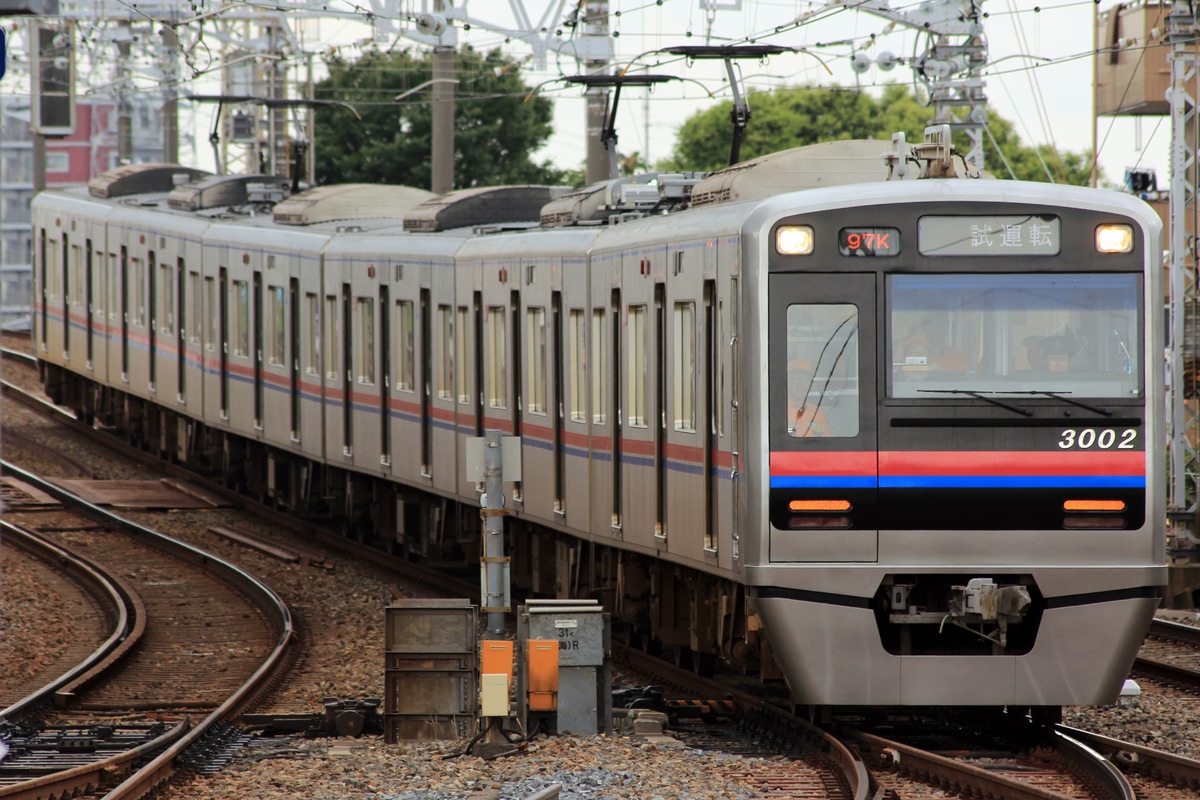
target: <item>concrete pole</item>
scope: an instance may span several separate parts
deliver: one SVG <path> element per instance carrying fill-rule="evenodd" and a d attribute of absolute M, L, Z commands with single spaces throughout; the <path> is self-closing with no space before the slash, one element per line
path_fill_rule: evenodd
<path fill-rule="evenodd" d="M 35 194 L 46 189 L 46 139 L 42 134 L 34 132 L 32 136 L 33 150 L 33 190 Z"/>
<path fill-rule="evenodd" d="M 308 142 L 306 157 L 305 172 L 309 187 L 315 186 L 315 108 L 311 106 L 306 111 L 306 135 Z M 306 96 L 311 102 L 315 97 L 313 73 L 313 53 L 307 53 L 307 61 Z"/>
<path fill-rule="evenodd" d="M 129 67 L 132 33 L 129 27 L 126 23 L 121 29 L 123 34 L 118 42 L 118 60 L 117 65 L 118 87 L 118 165 L 131 164 L 133 160 L 132 107 L 128 82 L 130 76 Z"/>
<path fill-rule="evenodd" d="M 163 159 L 165 163 L 174 164 L 179 162 L 178 112 L 178 100 L 177 81 L 178 77 L 177 60 L 179 45 L 177 34 L 173 28 L 165 26 L 161 30 L 164 85 L 163 123 Z"/>
<path fill-rule="evenodd" d="M 454 189 L 455 115 L 454 83 L 455 65 L 455 50 L 450 47 L 438 46 L 433 51 L 432 124 L 431 170 L 431 191 L 439 195 Z"/>
<path fill-rule="evenodd" d="M 608 154 L 601 139 L 601 132 L 604 126 L 607 93 L 602 87 L 587 90 L 586 127 L 586 181 L 589 185 L 609 178 L 610 167 Z M 591 51 L 600 53 L 608 52 L 608 0 L 588 0 L 586 6 L 584 37 L 597 37 L 601 39 Z M 585 74 L 606 74 L 609 64 L 607 59 L 586 60 L 584 67 Z"/>

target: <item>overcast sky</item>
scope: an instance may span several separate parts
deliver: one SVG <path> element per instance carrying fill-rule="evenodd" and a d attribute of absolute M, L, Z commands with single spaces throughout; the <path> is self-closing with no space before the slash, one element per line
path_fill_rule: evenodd
<path fill-rule="evenodd" d="M 856 87 L 875 93 L 885 83 L 913 84 L 914 71 L 906 64 L 926 49 L 927 39 L 880 16 L 834 3 L 791 0 L 609 0 L 609 23 L 614 65 L 677 75 L 687 80 L 657 86 L 652 93 L 634 87 L 623 90 L 618 117 L 619 148 L 622 153 L 641 152 L 653 163 L 671 154 L 680 127 L 688 116 L 732 95 L 720 62 L 687 63 L 652 51 L 682 44 L 740 44 L 752 41 L 805 49 L 804 53 L 774 56 L 764 63 L 742 61 L 741 74 L 745 87 L 764 90 L 779 85 Z M 1052 143 L 1061 151 L 1083 152 L 1097 143 L 1106 181 L 1120 183 L 1128 166 L 1155 169 L 1162 189 L 1169 185 L 1169 117 L 1099 117 L 1093 127 L 1093 55 L 1096 15 L 1116 4 L 1111 0 L 981 0 L 990 65 L 984 75 L 989 111 L 1013 122 L 1025 144 Z M 534 156 L 563 168 L 580 168 L 585 160 L 585 102 L 579 88 L 556 79 L 584 71 L 569 54 L 583 32 L 546 13 L 558 7 L 560 0 L 468 0 L 464 8 L 477 22 L 468 31 L 460 21 L 455 32 L 458 44 L 486 50 L 499 46 L 515 57 L 525 59 L 524 79 L 555 103 L 555 132 L 546 146 Z M 352 18 L 297 22 L 305 50 L 320 52 L 335 44 L 351 59 L 356 48 L 370 43 L 371 29 Z M 545 18 L 549 38 L 565 43 L 560 50 L 547 50 L 540 64 L 529 45 L 495 28 L 517 29 L 514 5 L 535 24 Z M 198 159 L 210 160 L 204 141 L 212 110 L 197 109 Z M 326 8 L 355 14 L 364 7 L 351 0 L 332 0 Z M 856 74 L 849 66 L 856 50 L 872 61 L 864 73 Z M 432 0 L 400 0 L 403 14 L 433 6 Z M 886 72 L 875 63 L 887 51 L 903 62 Z M 373 44 L 384 47 L 413 45 L 384 35 Z M 891 9 L 914 12 L 921 4 L 892 0 Z M 1004 167 L 992 156 L 986 167 L 1002 176 Z M 956 0 L 931 0 L 930 5 L 950 5 Z M 569 14 L 575 0 L 563 3 Z"/>
<path fill-rule="evenodd" d="M 773 0 L 715 0 L 722 8 L 710 14 L 699 0 L 609 0 L 614 62 L 656 65 L 653 70 L 691 79 L 656 87 L 647 102 L 645 89 L 626 89 L 622 94 L 618 124 L 621 152 L 648 152 L 652 162 L 670 154 L 683 119 L 713 103 L 706 90 L 725 100 L 731 97 L 722 64 L 713 61 L 690 65 L 648 52 L 680 44 L 739 44 L 748 40 L 807 49 L 808 54 L 779 55 L 764 63 L 742 62 L 745 85 L 758 90 L 780 85 L 856 86 L 872 92 L 885 83 L 912 84 L 914 71 L 903 63 L 886 72 L 874 64 L 860 75 L 849 69 L 852 54 L 859 49 L 874 60 L 886 50 L 906 61 L 925 49 L 926 39 L 880 16 L 832 4 Z M 985 77 L 989 109 L 1015 123 L 1024 143 L 1054 143 L 1060 150 L 1081 151 L 1092 148 L 1094 16 L 1114 3 L 1071 0 L 986 0 L 982 6 L 990 66 Z M 1120 182 L 1127 166 L 1157 168 L 1160 185 L 1166 186 L 1170 127 L 1168 117 L 1100 117 L 1095 128 L 1101 163 L 1108 180 Z M 578 88 L 550 82 L 540 90 L 556 102 L 556 132 L 539 156 L 564 167 L 579 167 L 585 158 L 584 129 L 585 105 Z M 538 83 L 582 71 L 572 58 L 551 51 L 542 69 L 527 63 L 526 80 Z M 507 3 L 475 1 L 466 6 L 472 16 L 501 26 L 514 23 Z M 504 42 L 504 35 L 477 27 L 459 33 L 459 42 L 485 49 Z M 555 3 L 549 0 L 524 0 L 525 12 L 535 22 Z M 528 55 L 531 48 L 512 40 L 505 47 L 515 55 Z M 918 3 L 892 2 L 893 10 L 917 9 Z M 1002 165 L 989 162 L 989 169 L 1000 170 Z M 556 25 L 569 38 L 571 29 Z"/>

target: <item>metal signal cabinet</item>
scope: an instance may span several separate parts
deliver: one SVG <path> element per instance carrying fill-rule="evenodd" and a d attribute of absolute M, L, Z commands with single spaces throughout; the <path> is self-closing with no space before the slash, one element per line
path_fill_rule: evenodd
<path fill-rule="evenodd" d="M 452 740 L 470 737 L 475 729 L 478 706 L 478 662 L 477 609 L 466 599 L 406 599 L 387 607 L 385 636 L 386 660 L 384 711 L 385 743 L 409 740 Z"/>
<path fill-rule="evenodd" d="M 541 716 L 551 710 L 541 703 L 550 699 L 548 693 L 556 689 L 555 732 L 586 735 L 612 732 L 611 667 L 611 617 L 595 600 L 561 599 L 557 600 L 531 600 L 519 609 L 517 625 L 521 669 L 518 676 L 518 718 L 528 730 L 528 715 Z M 531 658 L 530 651 L 535 645 L 548 641 L 557 642 L 557 686 L 546 680 L 545 665 L 535 656 Z"/>
<path fill-rule="evenodd" d="M 485 639 L 481 645 L 481 676 L 480 709 L 482 717 L 508 717 L 510 709 L 509 695 L 512 683 L 513 663 L 513 642 L 508 640 L 499 640 Z"/>

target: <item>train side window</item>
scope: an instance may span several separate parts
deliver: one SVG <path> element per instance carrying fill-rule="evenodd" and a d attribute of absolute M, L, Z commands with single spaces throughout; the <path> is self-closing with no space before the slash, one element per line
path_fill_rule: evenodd
<path fill-rule="evenodd" d="M 205 321 L 204 326 L 204 338 L 203 345 L 205 350 L 214 351 L 218 339 L 217 332 L 219 318 L 216 299 L 216 283 L 213 277 L 204 277 L 204 304 L 210 310 L 208 314 L 202 317 Z"/>
<path fill-rule="evenodd" d="M 175 299 L 174 286 L 174 268 L 165 261 L 159 267 L 161 308 L 158 314 L 160 333 L 169 336 L 174 334 Z"/>
<path fill-rule="evenodd" d="M 629 426 L 642 428 L 646 427 L 646 384 L 647 380 L 646 335 L 646 305 L 629 306 L 628 312 L 626 348 L 628 375 L 628 411 L 626 415 L 626 421 Z"/>
<path fill-rule="evenodd" d="M 570 362 L 569 367 L 570 397 L 570 420 L 587 423 L 587 375 L 586 348 L 587 324 L 584 309 L 569 309 L 569 339 Z"/>
<path fill-rule="evenodd" d="M 672 384 L 674 399 L 674 426 L 677 431 L 696 432 L 696 417 L 695 394 L 697 369 L 696 354 L 696 311 L 694 302 L 675 303 L 674 314 L 674 334 L 672 366 L 673 374 Z"/>
<path fill-rule="evenodd" d="M 134 305 L 133 324 L 144 327 L 146 314 L 146 276 L 144 260 L 139 258 L 130 258 L 130 263 L 134 286 Z"/>
<path fill-rule="evenodd" d="M 859 434 L 860 409 L 858 347 L 858 308 L 850 304 L 798 304 L 787 307 L 787 431 L 793 437 L 853 437 Z"/>
<path fill-rule="evenodd" d="M 59 254 L 57 247 L 46 245 L 43 249 L 44 255 L 44 289 L 47 297 L 51 300 L 57 300 L 60 295 L 61 272 L 58 263 Z"/>
<path fill-rule="evenodd" d="M 610 376 L 606 350 L 607 339 L 605 335 L 606 309 L 596 308 L 592 310 L 590 348 L 592 356 L 590 364 L 592 376 L 591 395 L 593 424 L 606 425 L 606 409 L 605 402 L 608 376 Z"/>
<path fill-rule="evenodd" d="M 191 303 L 191 324 L 186 326 L 189 340 L 192 344 L 199 344 L 201 339 L 200 326 L 204 316 L 202 311 L 204 298 L 201 292 L 199 272 L 191 272 L 189 276 L 189 288 Z"/>
<path fill-rule="evenodd" d="M 470 330 L 469 317 L 469 308 L 465 306 L 458 306 L 456 315 L 458 335 L 455 340 L 455 372 L 458 404 L 470 404 L 470 394 L 469 377 L 470 373 L 469 342 L 471 337 L 467 334 Z"/>
<path fill-rule="evenodd" d="M 410 392 L 415 390 L 415 328 L 414 303 L 410 300 L 401 300 L 396 302 L 396 323 L 397 339 L 396 346 L 397 358 L 396 389 Z"/>
<path fill-rule="evenodd" d="M 375 381 L 375 342 L 374 307 L 373 299 L 360 297 L 357 301 L 358 328 L 359 332 L 356 358 L 358 362 L 357 381 L 361 384 L 373 385 Z"/>
<path fill-rule="evenodd" d="M 528 354 L 526 408 L 529 413 L 546 414 L 546 374 L 547 338 L 545 309 L 540 307 L 527 309 L 527 330 Z"/>
<path fill-rule="evenodd" d="M 233 329 L 231 337 L 234 347 L 234 356 L 246 356 L 250 353 L 249 343 L 250 331 L 249 290 L 247 281 L 233 281 L 233 288 L 235 312 L 232 319 Z"/>
<path fill-rule="evenodd" d="M 487 312 L 487 379 L 488 383 L 487 392 L 489 407 L 499 409 L 507 408 L 507 386 L 506 367 L 507 339 L 505 306 L 490 306 Z"/>
<path fill-rule="evenodd" d="M 71 247 L 71 286 L 75 287 L 71 297 L 71 306 L 78 308 L 82 308 L 84 300 L 84 292 L 81 290 L 84 285 L 83 274 L 83 249 L 81 246 L 72 244 Z"/>
<path fill-rule="evenodd" d="M 338 340 L 338 330 L 337 325 L 339 301 L 337 295 L 327 295 L 325 299 L 325 311 L 322 328 L 323 334 L 323 341 L 329 345 L 325 354 L 326 368 L 326 379 L 334 381 L 340 380 L 338 361 L 338 349 L 336 344 Z"/>
<path fill-rule="evenodd" d="M 320 304 L 318 295 L 314 293 L 305 293 L 305 303 L 307 314 L 306 324 L 305 373 L 311 375 L 318 375 L 320 370 Z"/>
<path fill-rule="evenodd" d="M 119 320 L 121 311 L 121 302 L 118 258 L 115 253 L 108 254 L 109 272 L 109 278 L 108 282 L 109 290 L 109 300 L 108 304 L 110 320 Z"/>
<path fill-rule="evenodd" d="M 449 400 L 453 399 L 453 339 L 454 335 L 453 324 L 453 312 L 450 305 L 438 305 L 439 328 L 440 334 L 438 338 L 439 365 L 437 391 L 439 399 Z"/>
<path fill-rule="evenodd" d="M 282 286 L 269 285 L 268 289 L 269 307 L 268 311 L 270 326 L 267 357 L 270 364 L 281 367 L 285 362 L 285 320 L 286 308 L 284 290 Z"/>

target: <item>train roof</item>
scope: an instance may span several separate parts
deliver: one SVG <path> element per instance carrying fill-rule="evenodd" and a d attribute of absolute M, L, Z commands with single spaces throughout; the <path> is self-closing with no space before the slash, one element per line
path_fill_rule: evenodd
<path fill-rule="evenodd" d="M 696 208 L 721 203 L 762 198 L 792 191 L 889 180 L 889 168 L 883 157 L 895 151 L 892 141 L 876 140 L 844 140 L 804 146 L 774 153 L 734 165 L 714 173 L 694 186 L 691 193 L 691 207 Z M 915 170 L 908 172 L 904 179 L 913 180 L 918 176 Z"/>
<path fill-rule="evenodd" d="M 125 165 L 108 171 L 88 181 L 88 193 L 94 197 L 109 199 L 141 194 L 166 193 L 185 183 L 197 180 L 211 175 L 209 172 L 176 164 L 157 163 Z"/>
<path fill-rule="evenodd" d="M 170 208 L 185 211 L 199 211 L 205 209 L 244 205 L 248 203 L 274 202 L 282 199 L 288 193 L 288 181 L 278 176 L 260 174 L 213 175 L 175 187 L 167 196 L 167 203 Z"/>
<path fill-rule="evenodd" d="M 861 208 L 865 225 L 870 223 L 870 206 L 895 203 L 949 202 L 954 203 L 989 203 L 1012 202 L 1043 205 L 1049 208 L 1068 207 L 1100 210 L 1140 219 L 1148 231 L 1161 231 L 1161 220 L 1150 205 L 1136 196 L 1115 190 L 1027 181 L 1003 180 L 968 180 L 951 180 L 889 181 L 874 183 L 869 186 L 851 185 L 828 187 L 803 192 L 785 193 L 738 206 L 745 209 L 743 230 L 752 231 L 785 215 L 835 208 Z"/>
<path fill-rule="evenodd" d="M 285 225 L 302 225 L 343 220 L 385 219 L 400 220 L 410 209 L 435 196 L 432 192 L 407 186 L 380 184 L 337 184 L 311 188 L 286 199 L 276 205 L 274 211 L 274 222 Z"/>
<path fill-rule="evenodd" d="M 509 223 L 533 223 L 538 221 L 543 207 L 557 197 L 569 192 L 569 188 L 534 185 L 511 185 L 482 187 L 457 190 L 429 198 L 405 213 L 403 224 L 405 230 L 415 232 L 437 232 L 461 228 L 502 225 Z"/>

